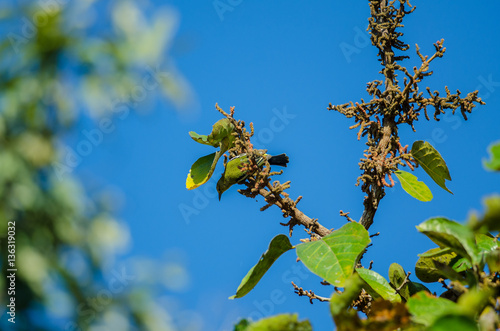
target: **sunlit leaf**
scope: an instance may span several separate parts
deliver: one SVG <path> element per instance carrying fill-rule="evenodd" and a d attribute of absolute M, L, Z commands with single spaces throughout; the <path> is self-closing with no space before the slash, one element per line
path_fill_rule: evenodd
<path fill-rule="evenodd" d="M 403 171 L 396 171 L 395 173 L 400 182 L 402 187 L 408 194 L 417 199 L 424 202 L 431 201 L 433 197 L 432 193 L 424 182 L 418 181 L 417 177 L 410 173 Z"/>
<path fill-rule="evenodd" d="M 296 246 L 297 255 L 310 271 L 326 280 L 331 284 L 335 286 L 342 287 L 349 276 L 353 273 L 354 267 L 360 255 L 370 242 L 368 231 L 360 223 L 354 222 L 349 222 L 339 229 L 326 236 L 319 240 L 301 244 Z"/>
<path fill-rule="evenodd" d="M 393 302 L 401 302 L 401 295 L 397 294 L 394 288 L 392 288 L 385 278 L 379 274 L 372 270 L 365 268 L 357 268 L 356 271 L 363 280 L 368 286 L 364 286 L 365 290 L 371 295 L 375 298 L 381 297 L 386 300 Z"/>
<path fill-rule="evenodd" d="M 450 193 L 453 193 L 446 187 L 445 180 L 452 180 L 447 166 L 445 162 L 440 154 L 430 143 L 422 141 L 417 141 L 413 143 L 411 151 L 412 156 L 414 157 L 417 162 L 436 183 L 441 187 Z"/>
<path fill-rule="evenodd" d="M 280 234 L 272 239 L 267 250 L 261 257 L 257 264 L 251 268 L 240 284 L 235 295 L 230 297 L 230 299 L 240 298 L 244 296 L 252 290 L 271 266 L 283 253 L 293 248 L 287 236 L 282 234 Z"/>
<path fill-rule="evenodd" d="M 495 171 L 500 171 L 500 142 L 496 142 L 498 143 L 493 144 L 489 147 L 490 159 L 489 161 L 483 159 L 483 163 L 484 167 L 490 170 Z"/>
<path fill-rule="evenodd" d="M 217 152 L 204 156 L 198 159 L 192 166 L 188 174 L 186 181 L 186 188 L 189 190 L 195 189 L 208 181 L 211 177 L 215 169 L 217 163 L 220 157 L 223 153 L 217 150 Z"/>
<path fill-rule="evenodd" d="M 461 256 L 468 257 L 472 263 L 479 263 L 481 258 L 477 247 L 475 241 L 474 235 L 470 229 L 463 225 L 445 218 L 438 217 L 436 218 L 432 218 L 420 224 L 417 229 L 424 234 L 441 247 L 449 247 Z"/>

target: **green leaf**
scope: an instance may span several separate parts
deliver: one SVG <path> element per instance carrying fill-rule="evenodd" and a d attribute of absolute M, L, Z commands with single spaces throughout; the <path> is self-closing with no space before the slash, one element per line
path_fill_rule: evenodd
<path fill-rule="evenodd" d="M 216 167 L 217 163 L 223 152 L 217 151 L 217 152 L 204 156 L 198 159 L 192 166 L 188 174 L 186 181 L 186 189 L 190 190 L 194 189 L 202 185 L 208 181 L 211 177 Z"/>
<path fill-rule="evenodd" d="M 417 180 L 419 179 L 412 174 L 408 172 L 402 171 L 397 171 L 393 173 L 395 173 L 400 182 L 403 189 L 410 195 L 418 200 L 426 202 L 431 201 L 433 197 L 432 193 L 425 183 Z"/>
<path fill-rule="evenodd" d="M 417 229 L 424 234 L 441 247 L 450 248 L 456 252 L 457 254 L 468 258 L 474 264 L 480 263 L 481 257 L 476 245 L 474 235 L 469 228 L 461 224 L 441 217 L 436 218 L 432 218 L 420 224 Z"/>
<path fill-rule="evenodd" d="M 422 324 L 428 326 L 432 325 L 439 317 L 457 312 L 461 311 L 460 310 L 457 304 L 447 299 L 437 298 L 425 292 L 419 292 L 410 298 L 407 303 L 408 309 L 412 316 L 412 320 L 416 323 Z"/>
<path fill-rule="evenodd" d="M 420 257 L 416 264 L 415 271 L 417 277 L 422 281 L 427 283 L 436 282 L 441 278 L 447 278 L 452 277 L 452 279 L 462 278 L 458 275 L 454 275 L 452 269 L 453 262 L 457 257 L 457 253 L 450 251 L 446 251 L 439 248 L 434 248 L 420 255 Z"/>
<path fill-rule="evenodd" d="M 220 146 L 221 143 L 225 138 L 226 142 L 226 150 L 232 147 L 230 142 L 234 142 L 235 137 L 231 134 L 234 130 L 234 126 L 229 119 L 223 118 L 215 123 L 212 128 L 212 132 L 208 135 L 200 135 L 193 131 L 188 132 L 192 139 L 199 143 L 216 147 Z"/>
<path fill-rule="evenodd" d="M 445 315 L 436 319 L 434 323 L 426 330 L 431 331 L 448 331 L 452 330 L 469 331 L 479 331 L 477 324 L 474 319 L 470 317 L 462 315 L 454 314 Z"/>
<path fill-rule="evenodd" d="M 229 299 L 241 298 L 250 292 L 256 285 L 271 266 L 283 253 L 293 248 L 287 236 L 282 234 L 280 234 L 273 238 L 269 245 L 268 249 L 261 257 L 257 264 L 251 268 L 240 284 L 235 295 L 230 297 Z"/>
<path fill-rule="evenodd" d="M 491 159 L 488 161 L 483 159 L 483 163 L 484 167 L 490 170 L 495 171 L 500 171 L 500 142 L 496 142 L 496 143 L 489 146 L 489 152 Z"/>
<path fill-rule="evenodd" d="M 308 320 L 298 321 L 298 317 L 297 314 L 282 314 L 278 315 L 265 318 L 261 319 L 257 322 L 251 323 L 246 320 L 240 321 L 235 327 L 234 331 L 312 331 L 312 326 Z"/>
<path fill-rule="evenodd" d="M 212 143 L 208 141 L 208 136 L 206 135 L 200 135 L 193 131 L 190 131 L 189 134 L 192 139 L 199 143 L 207 145 L 213 146 L 213 144 Z M 218 144 L 217 144 L 214 146 L 218 146 Z"/>
<path fill-rule="evenodd" d="M 417 162 L 436 183 L 437 184 L 448 192 L 454 194 L 445 186 L 445 180 L 451 180 L 450 174 L 446 164 L 440 154 L 430 143 L 422 141 L 417 141 L 413 143 L 411 153 Z"/>
<path fill-rule="evenodd" d="M 379 274 L 372 270 L 364 268 L 357 268 L 356 271 L 366 284 L 368 286 L 364 286 L 365 290 L 375 299 L 381 297 L 386 300 L 393 302 L 401 302 L 401 295 L 397 294 L 394 288 L 392 288 L 385 278 Z"/>
<path fill-rule="evenodd" d="M 366 247 L 371 242 L 367 231 L 360 223 L 354 222 L 349 222 L 339 229 L 326 236 L 319 240 L 297 245 L 296 248 L 297 255 L 307 268 L 312 272 L 326 280 L 331 284 L 338 287 L 343 287 L 346 280 L 353 272 L 356 263 L 359 257 Z"/>
<path fill-rule="evenodd" d="M 406 278 L 406 273 L 401 265 L 396 263 L 392 263 L 389 268 L 389 281 L 393 288 L 397 289 L 401 287 Z M 410 291 L 409 287 L 411 282 L 407 282 L 399 291 L 399 294 L 406 300 L 408 300 L 410 296 Z"/>

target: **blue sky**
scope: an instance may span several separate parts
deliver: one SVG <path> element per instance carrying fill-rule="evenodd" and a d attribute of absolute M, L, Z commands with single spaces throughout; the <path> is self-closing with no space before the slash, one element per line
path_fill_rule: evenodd
<path fill-rule="evenodd" d="M 258 139 L 257 147 L 268 149 L 270 153 L 288 153 L 291 162 L 279 180 L 293 182 L 289 192 L 293 198 L 303 195 L 299 208 L 329 228 L 340 228 L 346 221 L 338 215 L 341 208 L 357 220 L 361 216 L 363 195 L 355 184 L 360 172 L 357 165 L 365 146 L 348 127 L 354 122 L 326 109 L 329 103 L 336 104 L 368 98 L 365 90 L 366 82 L 380 78 L 375 48 L 370 45 L 365 31 L 369 14 L 367 1 L 350 2 L 322 1 L 273 1 L 269 2 L 220 0 L 232 10 L 217 11 L 213 1 L 153 1 L 152 8 L 169 5 L 179 12 L 180 25 L 171 51 L 176 65 L 189 82 L 195 96 L 188 109 L 179 111 L 166 102 L 140 105 L 143 114 L 132 114 L 124 119 L 114 118 L 116 128 L 76 169 L 89 188 L 111 189 L 121 197 L 120 219 L 129 227 L 132 244 L 123 259 L 140 256 L 179 263 L 187 270 L 186 283 L 178 289 L 158 294 L 172 302 L 180 324 L 197 326 L 204 330 L 229 330 L 239 317 L 257 317 L 286 312 L 298 312 L 300 317 L 310 319 L 316 330 L 327 330 L 333 327 L 327 304 L 316 302 L 312 306 L 307 299 L 294 294 L 290 281 L 328 297 L 333 289 L 319 284 L 320 279 L 306 271 L 291 251 L 281 257 L 252 292 L 242 299 L 230 300 L 243 276 L 257 261 L 275 235 L 287 232 L 279 210 L 275 207 L 261 213 L 262 199 L 253 201 L 238 194 L 235 188 L 228 190 L 219 202 L 214 191 L 221 167 L 207 184 L 193 191 L 185 190 L 185 179 L 191 165 L 199 157 L 213 152 L 213 148 L 195 143 L 187 134 L 192 130 L 205 135 L 220 117 L 214 106 L 216 102 L 227 111 L 235 105 L 237 118 L 254 123 Z M 390 263 L 397 262 L 413 274 L 418 254 L 435 246 L 414 227 L 432 216 L 444 216 L 462 222 L 472 209 L 482 210 L 482 198 L 498 190 L 500 177 L 483 169 L 482 164 L 489 144 L 500 139 L 500 84 L 499 3 L 452 1 L 414 1 L 418 8 L 406 19 L 403 40 L 410 44 L 410 59 L 402 63 L 410 68 L 418 64 L 414 44 L 418 43 L 423 53 L 431 55 L 436 41 L 444 37 L 447 50 L 444 57 L 432 63 L 433 76 L 425 80 L 421 88 L 428 86 L 443 93 L 445 84 L 453 91 L 460 89 L 464 94 L 477 89 L 487 105 L 476 108 L 466 123 L 459 114 L 448 114 L 439 122 L 421 120 L 415 124 L 416 134 L 406 127 L 400 129 L 401 143 L 411 145 L 416 140 L 431 141 L 447 162 L 453 180 L 448 185 L 454 196 L 441 189 L 419 168 L 415 174 L 427 183 L 434 195 L 433 201 L 424 203 L 411 198 L 398 186 L 387 190 L 370 232 L 380 232 L 362 262 L 374 261 L 373 269 L 386 277 Z M 84 139 L 83 130 L 93 129 L 95 123 L 81 123 L 76 140 Z M 292 238 L 293 244 L 308 235 L 298 226 Z M 195 213 L 186 217 L 180 210 L 187 206 Z"/>

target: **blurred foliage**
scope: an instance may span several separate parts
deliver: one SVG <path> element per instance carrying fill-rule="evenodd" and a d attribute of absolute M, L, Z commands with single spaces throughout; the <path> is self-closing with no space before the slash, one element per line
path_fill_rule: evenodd
<path fill-rule="evenodd" d="M 98 139 L 111 131 L 113 119 L 118 116 L 122 119 L 143 101 L 161 92 L 177 107 L 189 101 L 189 87 L 166 56 L 177 25 L 176 13 L 170 10 L 155 10 L 154 15 L 146 15 L 145 10 L 132 1 L 17 1 L 14 5 L 0 4 L 2 39 L 0 43 L 0 235 L 2 276 L 0 280 L 2 315 L 6 317 L 7 283 L 7 223 L 15 222 L 16 259 L 16 330 L 173 330 L 173 319 L 153 294 L 157 287 L 173 283 L 157 284 L 159 277 L 186 275 L 178 265 L 162 266 L 140 263 L 129 266 L 116 265 L 114 261 L 117 253 L 127 247 L 129 235 L 127 227 L 112 215 L 113 208 L 105 194 L 95 200 L 87 197 L 81 184 L 72 173 L 85 149 L 75 151 L 64 145 L 64 134 L 71 131 L 81 118 L 90 117 L 96 121 L 93 145 L 100 143 Z M 140 272 L 147 269 L 166 270 L 153 279 L 141 278 Z M 3 318 L 0 327 L 10 324 Z"/>

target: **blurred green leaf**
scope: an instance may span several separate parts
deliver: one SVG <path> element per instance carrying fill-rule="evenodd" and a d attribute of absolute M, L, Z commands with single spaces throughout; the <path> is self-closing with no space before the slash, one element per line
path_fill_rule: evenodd
<path fill-rule="evenodd" d="M 441 247 L 450 248 L 460 255 L 468 258 L 472 263 L 476 264 L 480 262 L 481 258 L 475 242 L 474 234 L 472 232 L 469 228 L 461 224 L 441 217 L 432 218 L 420 224 L 417 229 L 424 234 Z"/>
<path fill-rule="evenodd" d="M 411 153 L 417 162 L 436 183 L 441 187 L 450 193 L 453 193 L 446 187 L 445 180 L 450 180 L 451 182 L 451 177 L 449 171 L 445 162 L 440 154 L 430 143 L 422 141 L 415 141 L 412 146 Z"/>
<path fill-rule="evenodd" d="M 440 317 L 436 319 L 432 325 L 426 330 L 431 331 L 448 331 L 452 330 L 469 331 L 479 331 L 477 324 L 474 319 L 467 316 L 460 315 L 454 314 L 446 315 Z"/>
<path fill-rule="evenodd" d="M 300 244 L 296 246 L 297 255 L 309 270 L 326 280 L 334 286 L 343 287 L 345 282 L 353 272 L 355 264 L 366 247 L 370 242 L 369 234 L 365 228 L 360 224 L 356 222 L 349 222 L 342 227 L 319 240 Z"/>
<path fill-rule="evenodd" d="M 496 142 L 496 143 L 489 146 L 490 161 L 484 160 L 483 159 L 483 164 L 485 168 L 493 171 L 500 171 L 500 142 Z"/>
<path fill-rule="evenodd" d="M 272 239 L 267 250 L 261 257 L 257 264 L 251 268 L 240 284 L 235 295 L 230 297 L 229 299 L 241 298 L 247 294 L 252 290 L 275 261 L 285 252 L 293 248 L 287 236 L 282 234 L 280 234 Z"/>
<path fill-rule="evenodd" d="M 485 206 L 485 211 L 483 216 L 481 217 L 474 213 L 469 217 L 468 224 L 475 231 L 487 233 L 491 231 L 500 231 L 500 195 L 494 194 L 483 199 L 483 203 Z"/>
<path fill-rule="evenodd" d="M 358 296 L 362 289 L 364 282 L 361 278 L 358 273 L 354 273 L 345 280 L 344 285 L 344 291 L 339 295 L 335 290 L 331 297 L 329 305 L 330 305 L 330 312 L 334 317 L 346 311 L 347 309 Z"/>
<path fill-rule="evenodd" d="M 436 320 L 442 316 L 454 313 L 460 311 L 457 304 L 449 300 L 441 298 L 437 298 L 425 292 L 420 292 L 408 299 L 407 305 L 408 309 L 412 316 L 412 320 L 416 323 L 422 324 L 428 326 L 432 325 Z"/>
<path fill-rule="evenodd" d="M 386 300 L 393 302 L 401 302 L 401 295 L 397 294 L 394 288 L 392 288 L 385 278 L 379 274 L 372 270 L 364 268 L 357 268 L 356 271 L 366 284 L 368 286 L 364 286 L 365 290 L 375 299 L 381 297 Z"/>
<path fill-rule="evenodd" d="M 400 182 L 403 189 L 410 195 L 418 200 L 426 202 L 431 201 L 433 197 L 432 193 L 424 182 L 418 181 L 417 177 L 412 174 L 408 172 L 402 171 L 397 171 L 393 173 L 395 173 Z"/>

